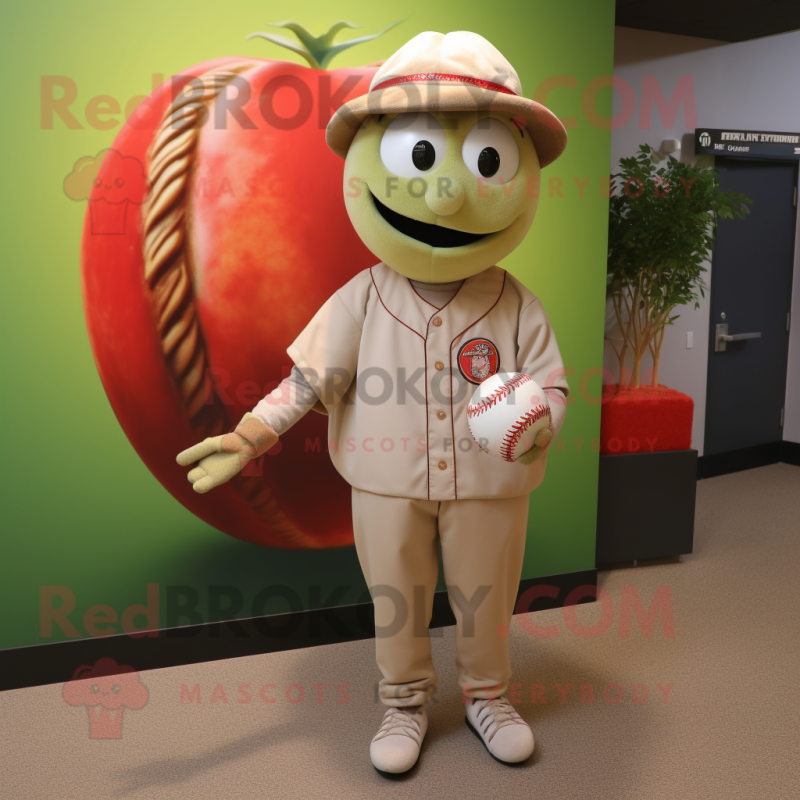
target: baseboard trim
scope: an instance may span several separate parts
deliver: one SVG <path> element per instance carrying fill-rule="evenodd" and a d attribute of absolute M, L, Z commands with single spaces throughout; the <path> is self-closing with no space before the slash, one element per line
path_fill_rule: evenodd
<path fill-rule="evenodd" d="M 745 470 L 782 462 L 782 442 L 778 441 L 770 443 L 712 455 L 704 455 L 698 458 L 698 479 L 710 478 Z"/>
<path fill-rule="evenodd" d="M 800 443 L 787 441 L 783 441 L 781 449 L 781 462 L 797 466 L 800 466 Z"/>
<path fill-rule="evenodd" d="M 148 635 L 131 636 L 122 634 L 0 650 L 0 691 L 4 691 L 69 681 L 81 665 L 93 665 L 103 657 L 113 659 L 119 667 L 132 667 L 138 672 L 155 669 L 373 638 L 375 634 L 372 602 L 336 607 L 150 631 Z M 515 614 L 565 607 L 572 591 L 584 588 L 577 598 L 577 603 L 593 602 L 592 590 L 597 587 L 597 569 L 587 570 L 521 580 Z M 430 628 L 455 625 L 455 618 L 449 604 L 447 592 L 436 592 Z"/>

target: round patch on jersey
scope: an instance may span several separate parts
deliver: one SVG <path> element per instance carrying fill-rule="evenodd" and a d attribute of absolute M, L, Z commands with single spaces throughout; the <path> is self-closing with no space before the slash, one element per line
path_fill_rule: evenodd
<path fill-rule="evenodd" d="M 470 383 L 478 384 L 498 372 L 500 364 L 499 352 L 496 347 L 490 340 L 483 338 L 475 338 L 467 341 L 460 349 L 458 355 L 458 364 L 460 372 Z"/>

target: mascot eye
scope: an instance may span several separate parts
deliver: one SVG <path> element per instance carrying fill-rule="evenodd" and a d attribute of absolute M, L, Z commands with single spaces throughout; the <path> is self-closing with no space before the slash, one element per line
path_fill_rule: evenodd
<path fill-rule="evenodd" d="M 428 113 L 405 113 L 399 115 L 388 125 L 381 140 L 380 151 L 381 160 L 386 168 L 395 175 L 408 178 L 419 177 L 440 165 L 445 155 L 446 143 L 444 132 L 441 125 L 435 117 Z"/>
<path fill-rule="evenodd" d="M 485 147 L 480 153 L 478 157 L 478 170 L 482 176 L 488 178 L 494 176 L 498 171 L 500 167 L 500 157 L 496 149 L 489 147 Z"/>
<path fill-rule="evenodd" d="M 436 155 L 434 146 L 428 140 L 421 140 L 414 145 L 412 155 L 412 160 L 417 169 L 424 171 L 429 170 L 435 162 Z"/>
<path fill-rule="evenodd" d="M 512 133 L 501 120 L 494 118 L 485 118 L 474 125 L 466 136 L 462 149 L 462 157 L 469 171 L 478 178 L 490 183 L 497 184 L 510 181 L 517 172 L 519 165 L 519 149 Z"/>

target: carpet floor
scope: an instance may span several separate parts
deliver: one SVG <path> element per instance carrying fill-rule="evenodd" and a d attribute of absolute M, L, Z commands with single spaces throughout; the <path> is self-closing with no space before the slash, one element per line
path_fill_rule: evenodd
<path fill-rule="evenodd" d="M 150 695 L 141 710 L 125 709 L 120 739 L 91 738 L 87 709 L 66 704 L 59 684 L 0 693 L 0 797 L 10 800 L 180 799 L 316 798 L 351 800 L 380 798 L 513 798 L 630 800 L 779 800 L 800 797 L 800 691 L 800 634 L 797 581 L 800 576 L 800 468 L 779 464 L 699 482 L 694 553 L 680 561 L 650 562 L 599 573 L 604 602 L 538 613 L 511 625 L 513 700 L 534 731 L 537 749 L 529 761 L 513 768 L 495 762 L 465 725 L 463 706 L 455 681 L 453 628 L 434 630 L 433 647 L 441 688 L 430 710 L 430 726 L 418 765 L 401 779 L 387 780 L 372 769 L 367 750 L 384 710 L 376 699 L 377 671 L 372 640 L 143 672 L 140 676 Z"/>

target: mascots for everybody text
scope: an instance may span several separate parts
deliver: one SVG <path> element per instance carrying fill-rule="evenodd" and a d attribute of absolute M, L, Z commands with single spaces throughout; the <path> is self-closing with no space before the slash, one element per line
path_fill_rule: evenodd
<path fill-rule="evenodd" d="M 562 424 L 568 387 L 554 333 L 538 298 L 496 263 L 520 245 L 535 216 L 539 171 L 563 153 L 567 136 L 562 124 L 544 107 L 524 97 L 517 73 L 496 48 L 478 34 L 425 32 L 413 38 L 378 69 L 367 94 L 343 105 L 327 125 L 327 145 L 344 160 L 345 205 L 357 234 L 381 262 L 355 276 L 323 305 L 288 350 L 295 365 L 290 377 L 246 414 L 233 433 L 207 439 L 177 456 L 197 492 L 204 493 L 226 481 L 275 444 L 279 436 L 312 408 L 329 416 L 329 450 L 335 467 L 351 485 L 356 552 L 374 600 L 381 701 L 388 707 L 369 749 L 374 767 L 386 773 L 404 773 L 416 763 L 428 724 L 427 705 L 438 687 L 427 630 L 438 573 L 438 538 L 450 602 L 456 619 L 457 679 L 465 697 L 466 722 L 496 759 L 510 764 L 528 759 L 535 747 L 532 732 L 504 695 L 511 675 L 507 634 L 520 581 L 530 494 L 544 478 L 548 443 Z"/>

